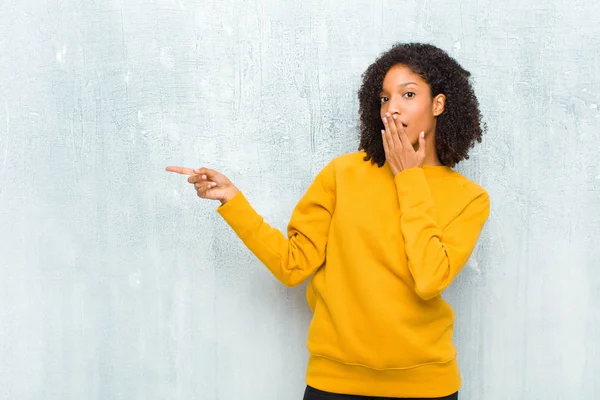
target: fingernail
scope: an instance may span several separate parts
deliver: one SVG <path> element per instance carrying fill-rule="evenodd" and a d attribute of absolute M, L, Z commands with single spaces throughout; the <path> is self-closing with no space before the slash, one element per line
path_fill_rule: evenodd
<path fill-rule="evenodd" d="M 385 135 L 385 130 L 381 130 L 382 135 Z"/>
<path fill-rule="evenodd" d="M 397 119 L 397 115 L 393 115 L 393 119 L 396 120 Z"/>
<path fill-rule="evenodd" d="M 197 169 L 193 169 L 194 174 L 195 173 L 199 173 L 199 170 Z"/>
<path fill-rule="evenodd" d="M 387 119 L 385 116 L 383 119 L 384 124 L 385 123 L 387 123 Z"/>
<path fill-rule="evenodd" d="M 423 130 L 420 135 L 422 139 L 423 138 L 424 138 L 425 133 L 424 132 Z"/>
<path fill-rule="evenodd" d="M 204 180 L 208 179 L 207 178 L 207 176 L 206 175 L 202 175 L 201 179 Z"/>
<path fill-rule="evenodd" d="M 391 115 L 388 111 L 386 114 L 387 117 L 390 117 Z"/>

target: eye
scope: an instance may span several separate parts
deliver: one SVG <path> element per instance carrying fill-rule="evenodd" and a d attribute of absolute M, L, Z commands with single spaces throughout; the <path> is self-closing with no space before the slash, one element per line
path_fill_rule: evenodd
<path fill-rule="evenodd" d="M 390 99 L 384 96 L 382 96 L 381 98 L 380 96 L 380 101 L 382 104 L 388 101 Z"/>
<path fill-rule="evenodd" d="M 408 92 L 404 94 L 404 97 L 409 98 L 413 98 L 415 95 L 415 93 L 413 92 Z"/>

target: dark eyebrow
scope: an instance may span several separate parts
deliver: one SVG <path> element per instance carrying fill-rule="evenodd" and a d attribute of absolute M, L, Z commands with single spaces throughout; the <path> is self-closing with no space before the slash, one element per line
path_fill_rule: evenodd
<path fill-rule="evenodd" d="M 405 83 L 399 84 L 398 83 L 397 88 L 400 88 L 405 87 L 410 85 L 414 85 L 418 86 L 419 85 L 415 82 L 407 82 Z M 385 91 L 382 87 L 381 89 L 381 93 Z"/>
<path fill-rule="evenodd" d="M 405 83 L 397 85 L 397 87 L 403 87 L 411 85 L 411 84 L 416 85 L 418 84 L 415 82 L 408 82 L 406 83 Z"/>

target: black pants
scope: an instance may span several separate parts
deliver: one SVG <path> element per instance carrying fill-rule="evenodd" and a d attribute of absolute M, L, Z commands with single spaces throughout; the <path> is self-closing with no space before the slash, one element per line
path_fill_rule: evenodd
<path fill-rule="evenodd" d="M 350 395 L 338 394 L 326 392 L 307 386 L 306 390 L 304 394 L 303 400 L 398 400 L 401 398 L 389 398 L 366 396 Z M 449 396 L 437 398 L 403 398 L 403 400 L 458 400 L 458 392 Z"/>

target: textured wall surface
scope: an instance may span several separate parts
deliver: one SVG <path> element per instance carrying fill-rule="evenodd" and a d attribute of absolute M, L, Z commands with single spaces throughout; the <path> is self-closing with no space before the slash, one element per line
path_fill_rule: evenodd
<path fill-rule="evenodd" d="M 246 249 L 214 211 L 217 204 L 199 200 L 183 177 L 164 172 L 165 165 L 208 166 L 223 170 L 248 196 L 254 205 L 274 226 L 284 229 L 294 206 L 316 173 L 330 158 L 357 148 L 357 91 L 362 73 L 378 54 L 397 41 L 428 41 L 446 49 L 471 71 L 490 133 L 458 170 L 486 187 L 492 198 L 492 214 L 467 269 L 445 294 L 457 312 L 456 338 L 464 380 L 461 400 L 600 399 L 600 178 L 599 143 L 600 101 L 600 3 L 582 0 L 482 1 L 297 1 L 267 0 L 211 2 L 192 0 L 3 0 L 0 7 L 0 399 L 199 399 L 300 400 L 306 363 L 305 337 L 310 316 L 302 287 L 286 289 Z"/>

